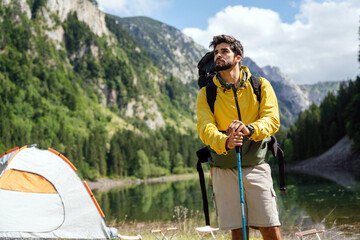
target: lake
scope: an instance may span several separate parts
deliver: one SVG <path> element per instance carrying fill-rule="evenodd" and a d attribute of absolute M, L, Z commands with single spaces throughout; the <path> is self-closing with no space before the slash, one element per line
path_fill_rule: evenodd
<path fill-rule="evenodd" d="M 355 171 L 351 173 L 339 170 L 323 170 L 304 173 L 300 172 L 286 172 L 287 194 L 281 194 L 278 189 L 278 178 L 277 173 L 273 171 L 273 176 L 282 226 L 281 230 L 291 236 L 298 231 L 315 228 L 328 230 L 326 239 L 331 239 L 328 235 L 341 235 L 341 239 L 360 239 L 360 174 Z M 200 220 L 200 224 L 205 225 L 204 216 L 202 210 L 202 203 L 201 192 L 198 178 L 173 182 L 128 185 L 104 192 L 96 191 L 95 195 L 106 216 L 106 221 L 129 222 L 164 222 L 180 220 L 180 218 L 196 218 Z M 217 226 L 216 216 L 210 198 L 211 190 L 208 186 L 211 226 Z"/>

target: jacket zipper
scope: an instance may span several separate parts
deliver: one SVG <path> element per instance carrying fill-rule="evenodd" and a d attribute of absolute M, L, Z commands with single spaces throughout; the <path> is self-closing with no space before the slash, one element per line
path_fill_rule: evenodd
<path fill-rule="evenodd" d="M 241 114 L 238 102 L 238 100 L 236 92 L 237 88 L 233 87 L 235 88 L 232 88 L 233 90 L 235 101 L 237 109 L 238 117 L 241 122 Z M 241 157 L 241 159 L 243 159 L 242 148 L 242 146 L 239 147 L 238 145 L 236 148 L 236 152 L 239 153 L 240 153 Z"/>
<path fill-rule="evenodd" d="M 241 115 L 239 106 L 236 92 L 237 88 L 236 90 L 234 87 L 232 89 L 234 94 L 236 106 L 237 108 L 238 117 L 241 122 Z"/>
<path fill-rule="evenodd" d="M 234 95 L 236 105 L 237 109 L 238 117 L 241 122 L 241 114 L 238 102 L 237 93 L 236 95 L 237 88 L 233 87 L 235 88 L 232 88 Z M 243 159 L 242 148 L 242 146 L 239 147 L 238 145 L 236 148 L 236 152 L 239 153 L 240 153 L 241 157 L 241 159 Z"/>

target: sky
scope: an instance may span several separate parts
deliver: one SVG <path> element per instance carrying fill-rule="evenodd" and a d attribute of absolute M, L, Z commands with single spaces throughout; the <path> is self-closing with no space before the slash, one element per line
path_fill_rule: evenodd
<path fill-rule="evenodd" d="M 99 8 L 103 11 L 120 17 L 147 16 L 177 28 L 190 37 L 197 43 L 207 48 L 214 35 L 225 34 L 231 35 L 240 40 L 244 48 L 245 56 L 249 57 L 261 67 L 268 65 L 279 67 L 281 71 L 292 79 L 298 84 L 311 84 L 319 82 L 330 81 L 354 80 L 360 72 L 360 65 L 357 60 L 360 42 L 359 34 L 360 20 L 360 0 L 225 0 L 221 1 L 207 0 L 97 0 Z"/>

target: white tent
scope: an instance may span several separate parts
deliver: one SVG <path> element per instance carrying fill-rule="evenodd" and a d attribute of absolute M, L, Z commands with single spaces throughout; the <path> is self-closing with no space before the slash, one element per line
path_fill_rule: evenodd
<path fill-rule="evenodd" d="M 33 146 L 25 146 L 21 148 L 16 148 L 9 151 L 0 156 L 0 238 L 50 238 L 83 239 L 105 239 L 110 238 L 111 234 L 110 228 L 106 227 L 102 211 L 87 184 L 80 179 L 76 172 L 76 168 L 71 163 L 68 159 L 56 151 L 50 148 L 43 150 Z"/>

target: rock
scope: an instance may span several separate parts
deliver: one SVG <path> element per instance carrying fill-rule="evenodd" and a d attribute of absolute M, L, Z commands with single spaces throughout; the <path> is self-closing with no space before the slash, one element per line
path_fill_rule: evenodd
<path fill-rule="evenodd" d="M 32 16 L 31 10 L 27 2 L 27 0 L 18 0 L 18 2 L 20 6 L 22 12 L 26 12 L 25 13 L 30 20 Z M 3 4 L 8 5 L 13 2 L 10 0 L 4 0 Z M 1 5 L 1 0 L 0 3 Z"/>
<path fill-rule="evenodd" d="M 308 108 L 310 104 L 308 100 L 306 95 L 294 81 L 286 75 L 282 73 L 278 67 L 266 66 L 261 69 L 264 71 L 265 75 L 271 82 L 273 86 L 274 90 L 276 89 L 278 99 L 282 99 L 286 105 L 295 116 L 295 119 L 298 114 Z"/>
<path fill-rule="evenodd" d="M 321 155 L 316 157 L 313 157 L 296 164 L 290 168 L 295 169 L 318 168 L 339 168 L 352 170 L 360 168 L 360 155 L 356 153 L 352 150 L 353 141 L 349 139 L 350 138 L 346 136 L 340 140 L 340 141 L 327 151 Z"/>
<path fill-rule="evenodd" d="M 79 0 L 53 0 L 47 1 L 46 8 L 49 10 L 50 14 L 53 13 L 59 17 L 61 22 L 65 21 L 69 13 L 73 11 L 76 11 L 78 19 L 82 21 L 88 25 L 92 32 L 101 37 L 103 35 L 109 36 L 110 33 L 106 26 L 105 19 L 105 14 L 101 11 L 89 1 Z"/>
<path fill-rule="evenodd" d="M 360 176 L 358 169 L 360 168 L 360 155 L 352 150 L 353 141 L 346 136 L 336 144 L 330 149 L 321 155 L 316 157 L 310 158 L 299 163 L 290 166 L 286 166 L 286 171 L 293 171 L 309 175 L 318 176 L 325 178 L 337 183 L 345 188 L 353 191 L 357 191 L 360 189 L 360 185 L 358 184 L 358 180 Z"/>

